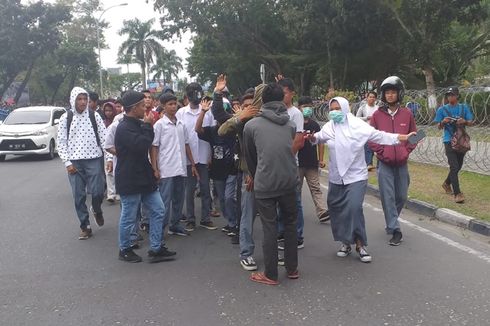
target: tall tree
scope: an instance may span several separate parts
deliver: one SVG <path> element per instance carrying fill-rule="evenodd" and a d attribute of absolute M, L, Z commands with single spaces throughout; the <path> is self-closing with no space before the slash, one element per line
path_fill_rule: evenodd
<path fill-rule="evenodd" d="M 142 84 L 145 89 L 147 86 L 147 68 L 154 60 L 154 56 L 158 57 L 163 51 L 163 47 L 159 41 L 166 39 L 166 34 L 162 31 L 153 29 L 154 19 L 143 22 L 137 18 L 130 20 L 125 20 L 123 23 L 124 27 L 119 32 L 120 35 L 126 35 L 127 39 L 122 43 L 119 49 L 119 55 L 132 55 L 141 68 L 142 78 Z"/>
<path fill-rule="evenodd" d="M 158 79 L 163 77 L 165 84 L 171 82 L 172 77 L 178 78 L 179 72 L 183 70 L 182 59 L 177 55 L 175 50 L 168 51 L 164 50 L 161 54 L 157 56 L 156 62 L 157 63 L 150 68 L 150 72 L 154 74 L 152 78 L 154 80 Z"/>

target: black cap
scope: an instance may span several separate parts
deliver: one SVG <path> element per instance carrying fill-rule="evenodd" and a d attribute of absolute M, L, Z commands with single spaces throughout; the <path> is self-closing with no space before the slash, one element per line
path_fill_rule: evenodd
<path fill-rule="evenodd" d="M 451 95 L 449 94 L 459 96 L 459 91 L 458 87 L 452 86 L 450 87 L 449 87 L 445 93 L 445 95 Z"/>
<path fill-rule="evenodd" d="M 168 102 L 173 101 L 177 101 L 177 97 L 171 93 L 166 93 L 161 96 L 160 96 L 159 100 L 162 105 L 166 104 Z"/>
<path fill-rule="evenodd" d="M 142 101 L 143 101 L 144 97 L 143 93 L 132 90 L 128 90 L 130 91 L 125 92 L 121 100 L 122 103 L 125 108 L 129 108 L 137 104 Z"/>

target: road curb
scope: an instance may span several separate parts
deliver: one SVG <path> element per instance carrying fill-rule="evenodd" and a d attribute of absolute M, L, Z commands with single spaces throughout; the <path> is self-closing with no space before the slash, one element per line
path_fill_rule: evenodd
<path fill-rule="evenodd" d="M 405 207 L 419 214 L 424 215 L 455 226 L 464 228 L 469 230 L 486 236 L 490 236 L 490 223 L 483 221 L 474 218 L 446 208 L 440 208 L 432 204 L 415 199 L 408 199 Z M 378 187 L 370 184 L 368 184 L 367 193 L 379 198 L 380 196 Z"/>

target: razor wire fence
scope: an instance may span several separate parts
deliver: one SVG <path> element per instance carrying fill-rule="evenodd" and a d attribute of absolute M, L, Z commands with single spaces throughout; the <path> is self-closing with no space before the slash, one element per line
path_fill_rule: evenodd
<path fill-rule="evenodd" d="M 490 87 L 469 87 L 460 89 L 460 103 L 465 103 L 469 105 L 475 117 L 475 125 L 471 127 L 467 127 L 467 131 L 471 138 L 471 143 L 472 149 L 466 155 L 463 170 L 475 172 L 483 174 L 490 175 Z M 447 166 L 447 159 L 442 141 L 442 136 L 443 130 L 439 130 L 437 126 L 433 122 L 437 109 L 430 109 L 428 105 L 427 91 L 423 90 L 409 90 L 405 92 L 404 103 L 412 112 L 416 120 L 418 129 L 424 130 L 428 136 L 417 147 L 411 154 L 410 159 L 418 162 L 443 166 Z M 324 122 L 328 121 L 328 103 L 323 102 L 315 104 L 314 113 L 314 117 L 320 122 Z M 436 92 L 438 107 L 444 104 L 444 96 L 446 89 L 440 87 Z M 352 104 L 351 109 L 354 115 L 364 102 L 357 102 Z"/>

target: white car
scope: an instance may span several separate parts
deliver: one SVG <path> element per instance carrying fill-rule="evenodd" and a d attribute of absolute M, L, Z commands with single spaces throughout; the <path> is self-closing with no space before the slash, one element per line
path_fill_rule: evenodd
<path fill-rule="evenodd" d="M 4 161 L 7 154 L 20 155 L 25 155 L 36 154 L 43 155 L 48 159 L 53 159 L 57 150 L 56 139 L 60 117 L 67 111 L 61 107 L 32 107 L 18 108 L 11 112 L 0 126 L 0 161 Z"/>

